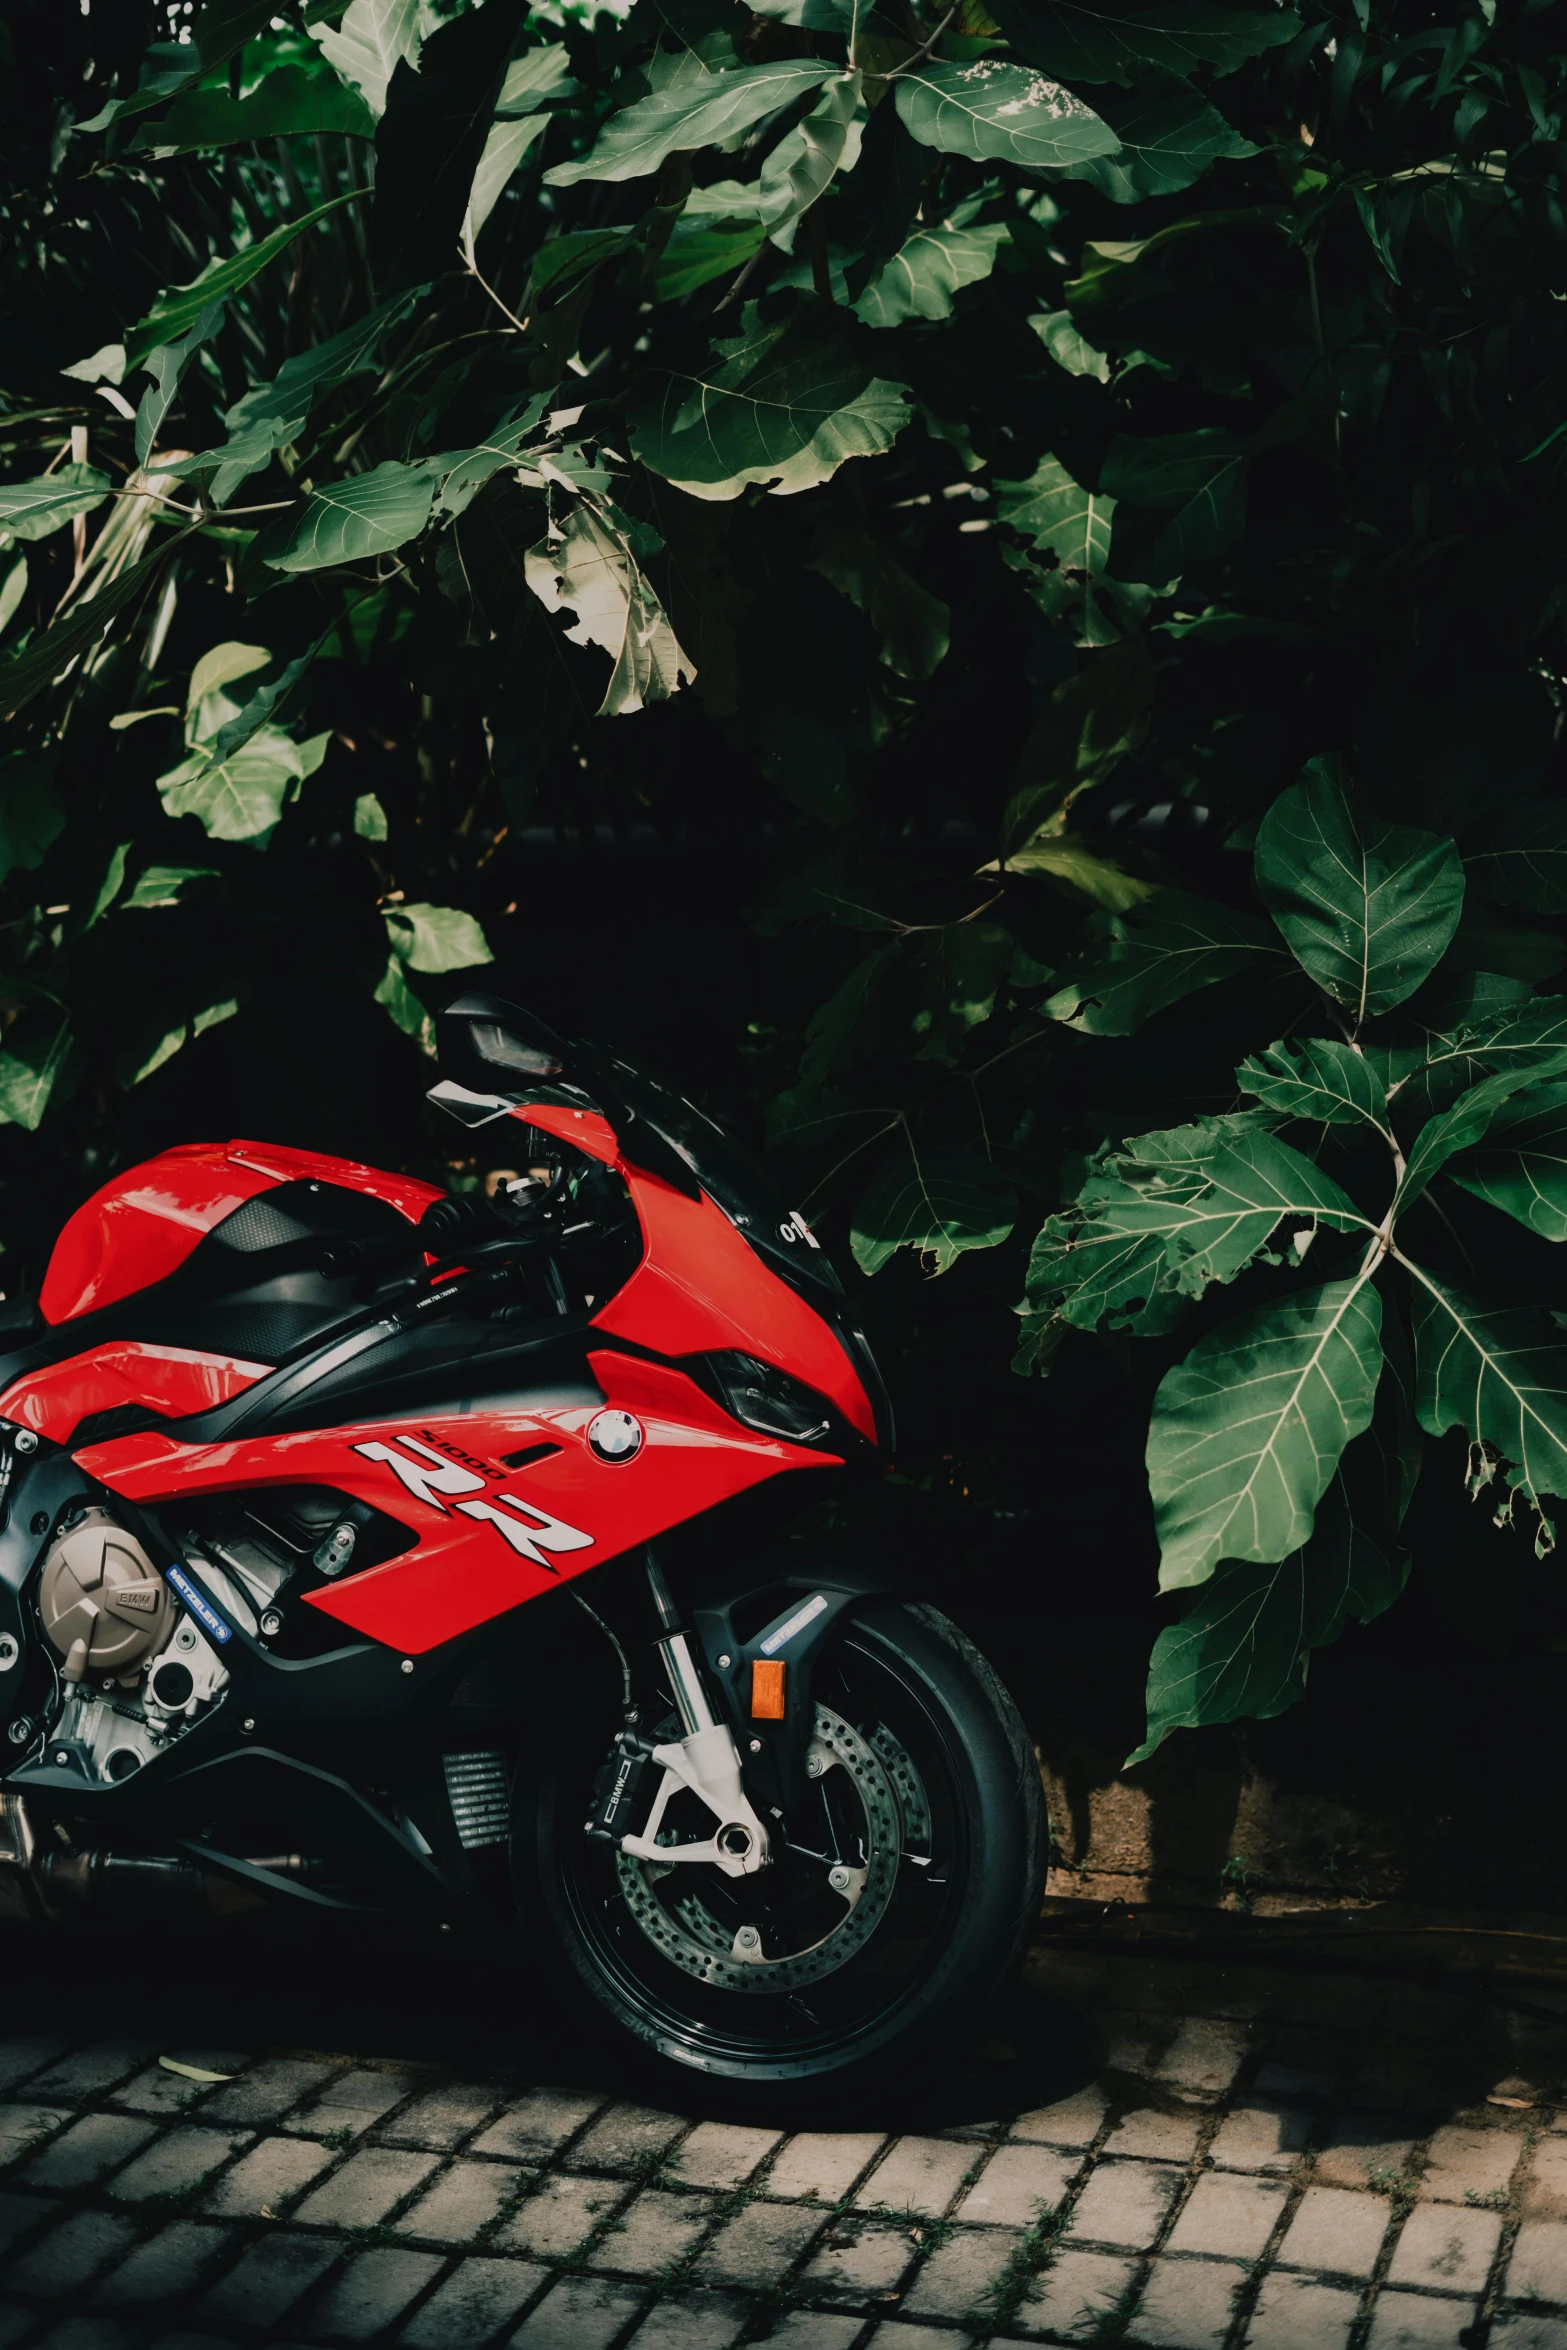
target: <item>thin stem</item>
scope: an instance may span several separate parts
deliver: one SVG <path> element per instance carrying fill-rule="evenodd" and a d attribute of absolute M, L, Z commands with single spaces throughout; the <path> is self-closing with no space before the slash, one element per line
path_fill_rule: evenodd
<path fill-rule="evenodd" d="M 485 292 L 519 332 L 527 332 L 528 320 L 518 318 L 489 284 L 480 271 L 475 260 L 470 260 L 466 250 L 459 246 L 467 273 L 477 281 Z"/>
<path fill-rule="evenodd" d="M 956 0 L 942 18 L 923 45 L 895 71 L 880 78 L 889 84 L 901 78 L 921 62 L 936 44 L 957 12 Z"/>

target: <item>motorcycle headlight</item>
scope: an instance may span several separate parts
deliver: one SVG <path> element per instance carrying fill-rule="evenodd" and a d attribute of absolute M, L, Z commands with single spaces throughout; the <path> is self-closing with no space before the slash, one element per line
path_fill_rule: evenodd
<path fill-rule="evenodd" d="M 833 1422 L 832 1408 L 821 1395 L 788 1374 L 740 1352 L 712 1352 L 701 1359 L 714 1393 L 737 1421 L 756 1432 L 802 1444 L 820 1443 L 829 1435 Z"/>

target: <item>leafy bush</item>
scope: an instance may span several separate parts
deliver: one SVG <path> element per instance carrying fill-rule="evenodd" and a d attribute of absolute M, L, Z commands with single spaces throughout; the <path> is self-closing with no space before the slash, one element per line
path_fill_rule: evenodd
<path fill-rule="evenodd" d="M 277 1023 L 281 975 L 308 973 L 298 1050 L 373 1015 L 419 1046 L 439 991 L 501 944 L 529 823 L 728 823 L 773 870 L 750 917 L 783 972 L 746 1043 L 777 1149 L 846 1225 L 867 1276 L 907 1249 L 991 1301 L 998 1345 L 1034 1227 L 1020 1366 L 1042 1369 L 1065 1332 L 1202 1333 L 1159 1390 L 1150 1455 L 1168 1581 L 1196 1594 L 1155 1654 L 1150 1732 L 1287 1703 L 1311 1648 L 1396 1595 L 1415 1426 L 1469 1428 L 1476 1475 L 1547 1521 L 1564 1408 L 1553 1340 L 1523 1325 L 1563 1225 L 1551 1185 L 1557 917 L 1567 905 L 1560 784 L 1563 282 L 1560 14 L 1532 0 L 991 1 L 639 0 L 622 22 L 496 0 L 209 0 L 177 39 L 151 5 L 71 14 L 21 0 L 4 82 L 0 699 L 13 743 L 0 770 L 0 1115 L 16 1127 L 7 1242 L 29 1264 L 56 1209 L 123 1151 L 141 1089 Z M 1253 1457 L 1241 1380 L 1300 1397 Z M 1203 1293 L 1238 1281 L 1238 1327 Z"/>

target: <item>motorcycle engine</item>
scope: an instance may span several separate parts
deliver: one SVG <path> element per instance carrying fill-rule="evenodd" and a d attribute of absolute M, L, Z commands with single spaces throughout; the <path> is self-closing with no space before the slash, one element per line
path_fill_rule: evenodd
<path fill-rule="evenodd" d="M 58 1768 L 75 1767 L 88 1780 L 115 1782 L 131 1776 L 219 1696 L 229 1676 L 219 1656 L 184 1609 L 140 1543 L 103 1508 L 85 1509 L 51 1546 L 42 1565 L 38 1593 L 39 1618 L 50 1642 L 60 1657 L 61 1701 L 48 1733 L 47 1758 Z"/>

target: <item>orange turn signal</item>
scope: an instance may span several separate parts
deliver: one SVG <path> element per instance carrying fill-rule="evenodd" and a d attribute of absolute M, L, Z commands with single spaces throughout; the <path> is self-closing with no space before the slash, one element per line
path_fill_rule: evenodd
<path fill-rule="evenodd" d="M 752 1664 L 752 1675 L 750 1712 L 753 1719 L 782 1720 L 785 1715 L 785 1662 L 780 1660 L 755 1659 Z"/>

